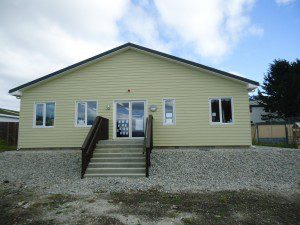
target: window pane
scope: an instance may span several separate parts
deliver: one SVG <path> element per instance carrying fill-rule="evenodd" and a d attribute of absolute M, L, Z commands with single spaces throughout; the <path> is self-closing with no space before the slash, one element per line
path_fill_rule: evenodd
<path fill-rule="evenodd" d="M 220 118 L 219 105 L 219 101 L 218 99 L 214 99 L 212 100 L 211 101 L 211 114 L 212 122 L 220 122 Z"/>
<path fill-rule="evenodd" d="M 225 123 L 232 123 L 232 110 L 231 99 L 223 99 L 221 100 L 222 112 L 222 122 Z"/>
<path fill-rule="evenodd" d="M 54 126 L 54 119 L 55 107 L 55 103 L 46 103 L 46 125 L 44 126 Z"/>
<path fill-rule="evenodd" d="M 43 116 L 44 104 L 36 104 L 36 126 L 42 126 L 43 124 Z"/>
<path fill-rule="evenodd" d="M 164 100 L 165 102 L 165 123 L 168 124 L 173 124 L 174 122 L 174 100 Z"/>
<path fill-rule="evenodd" d="M 89 101 L 91 102 L 87 102 L 87 125 L 92 125 L 97 115 L 97 103 L 94 101 Z"/>
<path fill-rule="evenodd" d="M 85 103 L 83 102 L 78 102 L 77 105 L 77 125 L 85 125 Z"/>

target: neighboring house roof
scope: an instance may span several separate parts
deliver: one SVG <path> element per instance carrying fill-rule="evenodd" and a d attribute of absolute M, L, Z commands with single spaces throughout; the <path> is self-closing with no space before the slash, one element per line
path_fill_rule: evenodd
<path fill-rule="evenodd" d="M 225 77 L 233 79 L 244 82 L 245 83 L 256 86 L 259 86 L 259 83 L 255 81 L 242 77 L 223 71 L 210 67 L 178 57 L 161 52 L 151 49 L 138 45 L 131 43 L 127 43 L 125 44 L 117 47 L 105 52 L 92 57 L 67 67 L 34 80 L 19 86 L 8 91 L 11 95 L 12 94 L 25 88 L 29 87 L 38 83 L 54 77 L 75 68 L 91 62 L 119 51 L 123 49 L 131 48 L 135 49 L 162 57 L 175 61 L 182 63 L 202 69 L 216 73 Z"/>
<path fill-rule="evenodd" d="M 250 106 L 253 107 L 263 107 L 264 109 L 264 105 L 262 105 L 259 101 L 255 100 L 250 100 Z"/>
<path fill-rule="evenodd" d="M 18 118 L 19 116 L 19 112 L 17 111 L 7 109 L 1 108 L 0 109 L 0 116 L 11 117 Z"/>

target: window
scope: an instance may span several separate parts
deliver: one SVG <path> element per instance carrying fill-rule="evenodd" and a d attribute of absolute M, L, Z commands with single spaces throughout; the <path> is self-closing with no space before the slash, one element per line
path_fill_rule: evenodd
<path fill-rule="evenodd" d="M 214 123 L 219 123 L 226 124 L 233 123 L 232 103 L 232 99 L 230 98 L 213 98 L 215 99 L 210 99 L 210 112 L 211 122 Z"/>
<path fill-rule="evenodd" d="M 37 127 L 52 127 L 54 126 L 55 114 L 55 103 L 53 102 L 46 102 L 42 103 L 35 103 L 35 119 L 34 126 Z"/>
<path fill-rule="evenodd" d="M 91 126 L 93 123 L 97 115 L 98 106 L 96 101 L 80 101 L 76 102 L 76 126 Z"/>
<path fill-rule="evenodd" d="M 166 125 L 175 125 L 175 100 L 173 99 L 163 99 L 163 107 L 164 119 L 163 124 Z"/>

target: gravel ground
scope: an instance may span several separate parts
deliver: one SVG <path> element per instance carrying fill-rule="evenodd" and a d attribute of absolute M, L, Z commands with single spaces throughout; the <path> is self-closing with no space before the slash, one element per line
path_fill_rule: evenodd
<path fill-rule="evenodd" d="M 300 151 L 295 149 L 285 149 L 265 147 L 257 147 L 245 149 L 154 149 L 151 156 L 152 164 L 149 178 L 90 178 L 80 179 L 80 169 L 81 155 L 79 151 L 22 151 L 24 152 L 10 151 L 0 153 L 0 182 L 8 180 L 51 193 L 90 194 L 99 191 L 119 191 L 131 189 L 140 190 L 152 188 L 156 188 L 168 191 L 239 190 L 240 189 L 259 190 L 292 192 L 299 193 L 300 177 Z"/>

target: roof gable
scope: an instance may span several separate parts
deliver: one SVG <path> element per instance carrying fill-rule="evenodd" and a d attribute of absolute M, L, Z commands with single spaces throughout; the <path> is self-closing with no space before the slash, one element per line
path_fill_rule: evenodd
<path fill-rule="evenodd" d="M 76 68 L 87 65 L 95 61 L 111 55 L 128 49 L 132 49 L 140 51 L 160 57 L 190 66 L 196 67 L 196 68 L 208 71 L 218 75 L 245 83 L 251 85 L 255 87 L 259 85 L 259 83 L 255 81 L 242 77 L 220 70 L 210 67 L 178 57 L 161 52 L 131 43 L 127 43 L 117 47 L 87 59 L 69 66 L 57 71 L 24 84 L 10 90 L 9 89 L 9 93 L 13 95 L 18 95 L 17 92 L 23 90 L 21 89 L 29 88 L 32 86 L 37 85 L 42 82 L 55 77 Z"/>

